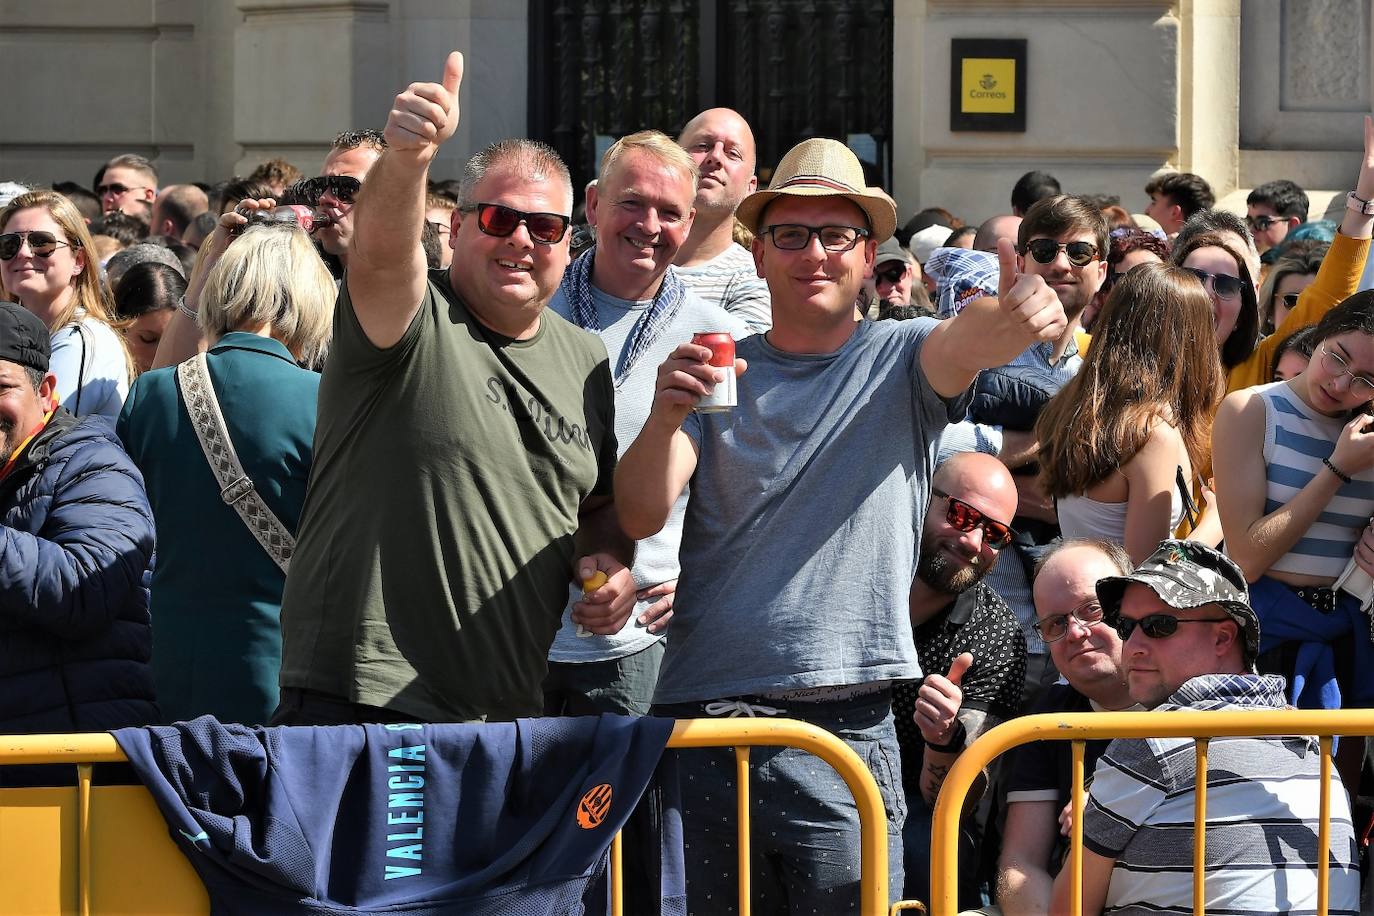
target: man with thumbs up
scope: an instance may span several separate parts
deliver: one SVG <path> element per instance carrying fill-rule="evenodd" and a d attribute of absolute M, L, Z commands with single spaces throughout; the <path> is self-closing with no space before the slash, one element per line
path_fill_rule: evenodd
<path fill-rule="evenodd" d="M 466 163 L 450 244 L 455 252 L 449 269 L 428 273 L 420 242 L 430 161 L 457 127 L 463 56 L 450 54 L 440 83 L 415 82 L 396 97 L 384 133 L 387 145 L 358 196 L 332 348 L 320 386 L 315 459 L 283 601 L 282 699 L 275 724 L 510 719 L 542 713 L 542 678 L 577 559 L 582 579 L 602 571 L 610 580 L 581 601 L 572 618 L 594 632 L 617 632 L 633 607 L 632 545 L 619 534 L 609 497 L 616 456 L 613 390 L 605 347 L 594 337 L 544 309 L 568 265 L 572 192 L 567 168 L 551 148 L 531 141 L 504 141 L 480 151 Z"/>

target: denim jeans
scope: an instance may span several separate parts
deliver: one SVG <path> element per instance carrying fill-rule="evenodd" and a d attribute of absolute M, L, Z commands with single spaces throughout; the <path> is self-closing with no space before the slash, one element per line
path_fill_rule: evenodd
<path fill-rule="evenodd" d="M 842 779 L 829 765 L 803 750 L 779 747 L 754 747 L 750 752 L 751 862 L 752 907 L 754 913 L 828 914 L 857 911 L 860 898 L 860 832 L 855 801 Z M 738 901 L 735 760 L 732 748 L 679 751 L 689 914 L 735 913 Z M 782 710 L 778 716 L 809 722 L 837 735 L 865 762 L 879 787 L 885 811 L 889 859 L 889 903 L 899 899 L 903 885 L 901 831 L 906 812 L 901 789 L 900 761 L 889 691 L 839 701 L 810 703 L 757 699 L 752 701 Z M 654 706 L 653 714 L 678 718 L 702 718 L 705 703 Z"/>

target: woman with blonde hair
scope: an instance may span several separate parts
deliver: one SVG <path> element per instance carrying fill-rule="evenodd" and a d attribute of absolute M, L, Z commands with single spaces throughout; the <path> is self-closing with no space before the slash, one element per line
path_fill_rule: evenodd
<path fill-rule="evenodd" d="M 56 398 L 76 416 L 95 414 L 117 418 L 134 371 L 121 335 L 111 324 L 113 305 L 100 280 L 99 266 L 86 225 L 74 205 L 65 196 L 46 189 L 20 194 L 0 211 L 0 298 L 16 301 L 45 322 L 51 334 L 51 368 L 57 378 Z"/>
<path fill-rule="evenodd" d="M 159 537 L 159 561 L 153 575 L 151 601 L 156 620 L 153 668 L 169 721 L 211 713 L 223 721 L 265 725 L 276 706 L 280 650 L 279 605 L 312 462 L 319 375 L 301 366 L 320 360 L 330 337 L 336 287 L 306 233 L 293 224 L 249 225 L 241 213 L 229 213 L 206 243 L 188 295 L 211 347 L 182 365 L 151 370 L 133 384 L 117 431 L 145 478 Z M 239 464 L 215 470 L 209 455 L 223 455 L 225 439 Z M 236 495 L 232 503 L 220 494 L 228 488 Z"/>
<path fill-rule="evenodd" d="M 1059 522 L 1065 538 L 1101 538 L 1121 545 L 1139 563 L 1179 524 L 1190 501 L 1187 491 L 1195 470 L 1207 464 L 1212 416 L 1222 392 L 1223 378 L 1217 348 L 1203 345 L 1213 339 L 1212 305 L 1199 280 L 1184 269 L 1162 264 L 1142 264 L 1121 278 L 1110 294 L 1095 327 L 1093 345 L 1081 370 L 1043 409 L 1036 424 L 1042 485 L 1057 502 Z"/>

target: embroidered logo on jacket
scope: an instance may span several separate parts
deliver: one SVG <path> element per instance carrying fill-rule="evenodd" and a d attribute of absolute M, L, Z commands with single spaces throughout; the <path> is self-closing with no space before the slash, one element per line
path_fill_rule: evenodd
<path fill-rule="evenodd" d="M 586 792 L 578 804 L 576 815 L 578 825 L 584 829 L 593 829 L 599 826 L 604 820 L 609 811 L 613 793 L 611 785 L 603 783 Z"/>

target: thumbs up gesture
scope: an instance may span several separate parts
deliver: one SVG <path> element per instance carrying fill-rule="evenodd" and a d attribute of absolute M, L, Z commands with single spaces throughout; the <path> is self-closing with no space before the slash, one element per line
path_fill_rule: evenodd
<path fill-rule="evenodd" d="M 1040 276 L 1022 273 L 1018 266 L 1015 248 L 1009 239 L 998 239 L 999 274 L 999 305 L 1012 330 L 1024 336 L 1027 344 L 1057 340 L 1067 327 L 1067 317 L 1057 295 Z"/>
<path fill-rule="evenodd" d="M 425 162 L 432 159 L 439 146 L 454 134 L 459 122 L 458 94 L 463 74 L 464 60 L 461 52 L 453 51 L 446 60 L 441 83 L 413 83 L 395 99 L 384 130 L 384 136 L 391 150 L 408 153 Z"/>
<path fill-rule="evenodd" d="M 926 742 L 935 745 L 946 745 L 953 737 L 957 721 L 957 715 L 963 700 L 961 681 L 975 660 L 972 654 L 965 652 L 954 658 L 947 675 L 934 674 L 928 675 L 920 687 L 915 705 L 914 721 Z"/>

